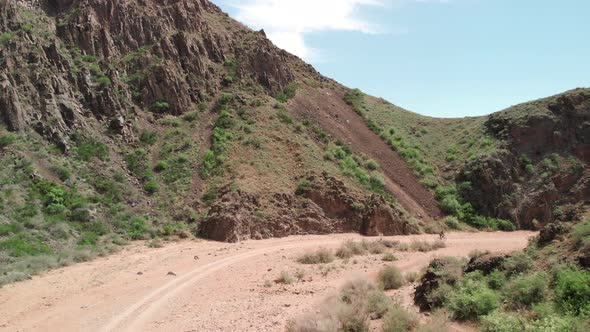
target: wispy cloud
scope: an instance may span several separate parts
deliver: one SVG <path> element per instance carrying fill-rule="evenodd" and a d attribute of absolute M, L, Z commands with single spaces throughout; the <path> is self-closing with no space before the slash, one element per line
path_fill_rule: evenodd
<path fill-rule="evenodd" d="M 390 0 L 246 0 L 239 3 L 230 4 L 237 9 L 236 19 L 256 29 L 265 29 L 268 36 L 276 45 L 309 61 L 313 60 L 318 58 L 318 51 L 310 47 L 305 40 L 305 34 L 321 31 L 354 31 L 368 34 L 379 33 L 379 26 L 360 16 L 359 11 L 365 7 L 385 7 Z"/>

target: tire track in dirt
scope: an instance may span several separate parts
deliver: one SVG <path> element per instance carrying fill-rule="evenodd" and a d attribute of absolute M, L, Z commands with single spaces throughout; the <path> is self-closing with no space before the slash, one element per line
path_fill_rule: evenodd
<path fill-rule="evenodd" d="M 232 256 L 200 266 L 193 271 L 164 285 L 141 299 L 127 309 L 127 310 L 113 318 L 101 331 L 104 332 L 124 330 L 127 331 L 135 331 L 140 330 L 140 326 L 148 320 L 152 314 L 168 300 L 173 297 L 185 288 L 205 277 L 217 271 L 246 259 L 251 258 L 282 249 L 301 248 L 317 246 L 317 242 L 307 244 L 278 245 L 271 248 L 260 249 Z M 324 244 L 334 244 L 342 242 L 342 239 L 331 241 L 325 241 Z"/>
<path fill-rule="evenodd" d="M 379 255 L 358 256 L 353 262 L 334 261 L 327 275 L 323 274 L 322 266 L 304 266 L 296 262 L 296 258 L 307 250 L 322 247 L 334 250 L 345 240 L 358 240 L 367 238 L 356 234 L 336 234 L 321 236 L 302 236 L 246 242 L 232 245 L 207 241 L 170 243 L 165 248 L 151 249 L 139 244 L 111 256 L 53 271 L 38 277 L 0 289 L 0 331 L 36 331 L 45 330 L 78 331 L 147 331 L 176 330 L 229 331 L 284 331 L 284 324 L 289 319 L 314 310 L 320 301 L 334 292 L 347 281 L 358 276 L 373 279 L 384 263 Z M 434 257 L 443 255 L 466 256 L 473 249 L 507 252 L 524 248 L 532 232 L 514 232 L 510 233 L 452 233 L 448 235 L 447 247 L 430 253 L 397 252 L 398 261 L 391 263 L 405 273 L 420 270 Z M 293 272 L 304 268 L 306 280 L 289 285 L 274 284 L 268 289 L 262 282 L 275 280 L 281 271 Z M 388 236 L 384 239 L 408 242 L 415 240 L 435 240 L 435 235 Z M 177 276 L 166 276 L 167 271 L 175 271 Z"/>
<path fill-rule="evenodd" d="M 385 176 L 386 190 L 412 215 L 422 219 L 433 220 L 441 219 L 442 215 L 437 202 L 431 192 L 422 185 L 403 159 L 395 152 L 377 135 L 367 127 L 362 117 L 355 113 L 343 100 L 345 92 L 328 89 L 312 89 L 302 86 L 301 90 L 289 104 L 289 109 L 300 118 L 312 119 L 334 138 L 338 139 L 352 147 L 355 151 L 364 153 L 378 162 Z"/>

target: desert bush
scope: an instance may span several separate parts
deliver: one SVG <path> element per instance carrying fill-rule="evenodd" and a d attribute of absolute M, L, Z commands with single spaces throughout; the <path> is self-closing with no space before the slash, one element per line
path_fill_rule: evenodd
<path fill-rule="evenodd" d="M 336 252 L 336 256 L 342 259 L 347 259 L 357 255 L 365 255 L 368 251 L 368 242 L 364 240 L 359 242 L 351 240 L 346 240 L 340 247 Z"/>
<path fill-rule="evenodd" d="M 379 272 L 378 277 L 378 282 L 380 287 L 385 290 L 397 289 L 403 286 L 405 282 L 404 278 L 398 269 L 394 267 L 390 266 L 386 266 Z"/>
<path fill-rule="evenodd" d="M 400 246 L 400 250 L 404 250 L 405 251 L 410 250 L 422 252 L 427 252 L 436 250 L 447 247 L 445 246 L 447 245 L 443 242 L 445 241 L 437 240 L 430 242 L 418 240 L 413 240 L 409 245 L 408 247 L 404 246 Z"/>
<path fill-rule="evenodd" d="M 275 283 L 285 284 L 286 285 L 292 284 L 295 280 L 287 271 L 282 271 L 279 276 L 275 279 Z"/>
<path fill-rule="evenodd" d="M 297 258 L 297 262 L 304 264 L 325 264 L 330 263 L 334 260 L 334 256 L 331 250 L 325 248 L 321 248 L 313 252 L 307 252 Z"/>
<path fill-rule="evenodd" d="M 495 310 L 498 306 L 499 301 L 498 296 L 493 290 L 489 289 L 485 283 L 467 279 L 461 283 L 458 288 L 450 297 L 446 305 L 453 314 L 456 319 L 463 320 L 468 320 L 475 319 L 488 314 Z"/>
<path fill-rule="evenodd" d="M 574 315 L 578 315 L 582 313 L 590 314 L 590 273 L 588 272 L 574 269 L 568 269 L 558 273 L 554 288 L 555 296 L 555 301 L 563 313 L 568 313 Z"/>
<path fill-rule="evenodd" d="M 386 314 L 390 307 L 391 307 L 392 303 L 390 299 L 386 294 L 379 290 L 375 289 L 368 293 L 367 300 L 367 304 L 368 308 L 367 309 L 370 314 L 372 318 L 382 318 Z"/>
<path fill-rule="evenodd" d="M 148 242 L 148 247 L 153 248 L 162 248 L 163 246 L 163 244 L 161 240 L 159 239 L 152 239 L 152 240 Z"/>
<path fill-rule="evenodd" d="M 379 241 L 386 247 L 389 248 L 393 248 L 397 247 L 400 243 L 399 241 L 391 240 L 383 240 Z"/>
<path fill-rule="evenodd" d="M 503 268 L 508 276 L 510 276 L 526 272 L 531 268 L 532 264 L 532 260 L 526 253 L 522 252 L 513 255 L 506 260 L 503 265 Z"/>
<path fill-rule="evenodd" d="M 513 280 L 510 284 L 505 295 L 506 299 L 512 306 L 517 308 L 522 307 L 529 307 L 533 304 L 541 302 L 545 299 L 545 295 L 549 283 L 547 274 L 543 273 L 536 273 L 538 274 L 520 276 Z"/>
<path fill-rule="evenodd" d="M 519 316 L 499 311 L 495 311 L 491 313 L 482 317 L 481 319 L 480 332 L 508 332 L 525 331 L 525 325 Z"/>
<path fill-rule="evenodd" d="M 397 259 L 397 258 L 393 253 L 387 252 L 389 253 L 385 253 L 382 259 L 382 260 L 387 262 L 396 261 Z"/>
<path fill-rule="evenodd" d="M 411 331 L 418 326 L 419 321 L 417 317 L 413 314 L 408 312 L 404 309 L 398 305 L 393 305 L 388 311 L 384 318 L 383 323 L 383 332 L 404 332 Z"/>
<path fill-rule="evenodd" d="M 380 254 L 384 253 L 387 248 L 385 246 L 381 241 L 374 241 L 368 243 L 368 251 L 372 254 Z"/>

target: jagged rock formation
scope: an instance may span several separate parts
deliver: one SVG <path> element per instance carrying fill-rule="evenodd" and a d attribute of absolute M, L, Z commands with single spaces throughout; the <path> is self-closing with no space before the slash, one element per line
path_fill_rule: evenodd
<path fill-rule="evenodd" d="M 92 117 L 102 121 L 117 120 L 119 129 L 129 123 L 129 110 L 136 108 L 150 109 L 158 102 L 165 102 L 164 112 L 178 115 L 193 110 L 198 103 L 209 100 L 231 79 L 243 78 L 259 84 L 272 94 L 281 90 L 294 79 L 294 73 L 287 64 L 296 58 L 278 49 L 262 34 L 254 32 L 232 21 L 214 5 L 207 0 L 193 1 L 4 1 L 0 2 L 0 22 L 3 31 L 7 31 L 0 53 L 0 102 L 2 119 L 12 131 L 32 127 L 41 134 L 65 147 L 68 135 L 72 130 L 86 126 L 87 118 Z M 239 63 L 229 77 L 225 77 L 224 66 L 232 66 Z"/>

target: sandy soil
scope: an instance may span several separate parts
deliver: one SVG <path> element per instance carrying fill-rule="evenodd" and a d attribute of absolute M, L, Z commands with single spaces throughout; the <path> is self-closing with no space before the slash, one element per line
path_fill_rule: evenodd
<path fill-rule="evenodd" d="M 310 266 L 298 264 L 295 260 L 303 252 L 321 247 L 336 248 L 346 239 L 360 239 L 360 235 L 350 234 L 322 236 L 303 236 L 230 244 L 202 241 L 188 241 L 171 243 L 160 249 L 147 248 L 142 244 L 133 245 L 112 256 L 50 272 L 42 276 L 0 289 L 0 331 L 283 331 L 287 320 L 303 313 L 313 311 L 320 302 L 347 281 L 358 276 L 373 277 L 383 264 L 380 255 L 359 256 L 347 262 L 340 260 L 325 266 Z M 530 232 L 507 233 L 449 233 L 446 248 L 430 253 L 400 252 L 395 253 L 399 260 L 391 263 L 405 272 L 421 270 L 434 256 L 466 256 L 473 249 L 507 252 L 525 248 Z M 294 276 L 297 270 L 304 271 L 303 279 L 290 285 L 283 285 L 273 282 L 283 270 Z M 433 235 L 387 237 L 405 242 L 415 239 L 436 239 Z M 406 287 L 397 293 L 400 302 L 407 303 L 411 295 L 411 287 Z"/>

